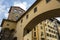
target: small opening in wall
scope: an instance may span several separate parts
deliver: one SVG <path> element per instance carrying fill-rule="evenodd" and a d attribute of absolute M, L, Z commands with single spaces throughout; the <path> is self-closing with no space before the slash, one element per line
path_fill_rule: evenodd
<path fill-rule="evenodd" d="M 37 7 L 34 8 L 34 13 L 37 12 Z"/>
<path fill-rule="evenodd" d="M 23 19 L 21 19 L 21 24 L 23 21 Z"/>
<path fill-rule="evenodd" d="M 26 19 L 28 19 L 28 15 L 26 15 Z"/>
<path fill-rule="evenodd" d="M 50 2 L 52 0 L 46 0 L 46 3 Z"/>
<path fill-rule="evenodd" d="M 6 25 L 9 26 L 9 24 Z"/>

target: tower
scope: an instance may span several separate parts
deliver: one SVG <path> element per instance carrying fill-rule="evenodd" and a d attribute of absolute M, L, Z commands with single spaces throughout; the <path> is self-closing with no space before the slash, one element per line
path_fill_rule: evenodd
<path fill-rule="evenodd" d="M 26 11 L 22 9 L 22 8 L 14 6 L 11 6 L 10 11 L 9 9 L 9 14 L 8 19 L 10 20 L 17 21 L 25 12 Z"/>

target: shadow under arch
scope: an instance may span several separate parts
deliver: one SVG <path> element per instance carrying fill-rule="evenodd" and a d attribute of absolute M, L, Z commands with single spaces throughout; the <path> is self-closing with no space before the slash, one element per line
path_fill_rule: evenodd
<path fill-rule="evenodd" d="M 31 31 L 36 25 L 42 21 L 47 19 L 56 17 L 60 17 L 60 8 L 52 10 L 51 10 L 43 13 L 37 16 L 28 23 L 24 29 L 24 32 L 23 36 L 24 36 L 28 33 L 25 32 L 27 30 Z"/>

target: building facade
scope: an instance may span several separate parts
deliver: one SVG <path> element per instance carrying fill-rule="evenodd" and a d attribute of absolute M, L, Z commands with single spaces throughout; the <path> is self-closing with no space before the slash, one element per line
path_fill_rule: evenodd
<path fill-rule="evenodd" d="M 57 32 L 58 34 L 57 27 L 58 27 L 55 22 L 57 22 L 53 19 L 49 19 L 51 20 L 46 20 L 45 25 L 46 23 L 45 28 L 45 30 L 46 40 L 58 40 L 58 36 Z"/>
<path fill-rule="evenodd" d="M 60 16 L 59 14 L 60 12 L 60 2 L 56 0 L 36 0 L 36 1 L 24 14 L 18 19 L 17 20 L 17 22 L 16 19 L 17 17 L 15 16 L 16 14 L 15 15 L 16 11 L 15 9 L 15 13 L 10 13 L 11 11 L 10 9 L 9 14 L 10 12 L 8 19 L 13 20 L 13 21 L 16 21 L 16 27 L 15 31 L 16 30 L 15 36 L 17 37 L 17 40 L 50 40 L 48 39 L 53 40 L 57 40 L 58 38 L 57 37 L 57 33 L 56 35 L 57 31 L 58 30 L 53 29 L 55 28 L 54 25 L 54 21 L 53 23 L 49 21 L 49 20 L 46 21 L 49 22 L 48 21 L 50 22 L 49 23 L 44 24 L 45 22 L 45 21 L 41 23 L 41 21 L 45 20 L 46 19 L 58 16 Z M 13 9 L 12 11 L 14 12 Z M 41 28 L 39 27 L 42 26 Z M 49 24 L 47 25 L 45 24 Z M 49 25 L 49 27 L 47 26 Z M 54 5 L 54 6 L 53 7 L 53 5 Z M 11 16 L 11 14 L 12 14 L 12 15 Z M 14 15 L 14 16 L 13 17 L 13 15 Z M 9 17 L 10 17 L 10 18 L 9 19 Z M 10 22 L 10 21 L 9 20 L 9 22 Z M 4 24 L 4 23 L 3 22 L 3 24 Z M 50 24 L 51 23 L 53 24 Z M 11 27 L 11 26 L 10 25 L 10 27 Z M 48 30 L 49 30 L 49 31 L 48 32 Z M 53 36 L 53 37 L 52 38 L 52 36 Z"/>
<path fill-rule="evenodd" d="M 26 11 L 22 9 L 22 8 L 14 6 L 11 6 L 10 11 L 9 9 L 9 14 L 8 19 L 10 20 L 17 21 L 25 12 Z"/>
<path fill-rule="evenodd" d="M 59 14 L 60 16 L 59 12 L 60 13 L 60 2 L 56 0 L 37 0 L 28 10 L 28 12 L 27 10 L 23 16 L 22 14 L 22 17 L 17 21 L 17 25 L 16 28 L 17 26 L 16 30 L 18 30 L 16 34 L 16 35 L 18 39 L 16 40 L 23 40 L 23 36 L 24 36 L 23 34 L 25 34 L 26 37 L 27 34 L 24 33 L 26 30 L 30 31 L 31 30 L 35 27 L 36 27 L 37 24 L 40 24 L 38 23 L 46 19 L 58 16 Z M 59 10 L 57 10 L 58 8 Z M 53 7 L 53 5 L 54 5 L 54 6 Z M 19 31 L 20 31 L 20 32 L 19 33 Z"/>
<path fill-rule="evenodd" d="M 16 21 L 24 14 L 25 10 L 22 9 L 22 8 L 14 6 L 11 6 L 10 11 L 9 9 L 9 14 L 8 19 L 3 19 L 1 26 L 2 26 L 2 31 L 1 29 L 2 33 L 1 31 L 2 37 L 1 35 L 1 40 L 16 40 L 16 38 L 14 34 L 15 33 L 11 33 L 11 30 L 15 30 L 16 28 L 16 24 L 17 22 Z M 4 29 L 8 29 L 9 30 L 4 30 Z M 8 33 L 8 34 L 7 35 L 7 33 Z M 9 36 L 10 35 L 12 36 Z M 7 36 L 8 36 L 8 37 L 7 38 Z"/>
<path fill-rule="evenodd" d="M 3 28 L 1 32 L 1 40 L 14 40 L 15 36 L 14 38 L 15 30 L 14 29 L 4 28 Z"/>
<path fill-rule="evenodd" d="M 2 27 L 5 28 L 15 29 L 16 27 L 16 23 L 18 22 L 16 22 L 25 12 L 26 11 L 21 8 L 16 6 L 11 6 L 10 11 L 9 9 L 9 14 L 8 19 L 3 19 L 2 23 L 1 24 Z"/>
<path fill-rule="evenodd" d="M 56 19 L 48 19 L 41 22 L 42 22 L 36 25 L 36 27 L 32 30 L 32 32 L 30 31 L 30 32 L 27 32 L 27 34 L 24 36 L 24 40 L 31 40 L 32 39 L 32 40 L 58 40 L 59 38 L 58 38 L 59 36 L 58 36 L 58 30 L 57 29 L 59 27 L 60 24 L 59 23 L 57 23 L 57 20 Z M 59 24 L 59 25 L 56 25 L 56 23 Z M 29 35 L 31 35 L 29 36 Z M 31 37 L 30 37 L 31 36 Z M 29 38 L 28 38 L 29 37 Z"/>
<path fill-rule="evenodd" d="M 16 21 L 14 21 L 7 19 L 3 19 L 3 20 L 1 25 L 3 29 L 4 28 L 15 29 L 16 27 Z"/>

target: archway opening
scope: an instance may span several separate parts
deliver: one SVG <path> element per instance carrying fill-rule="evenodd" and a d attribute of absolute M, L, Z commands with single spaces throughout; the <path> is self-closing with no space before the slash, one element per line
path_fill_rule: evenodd
<path fill-rule="evenodd" d="M 38 24 L 44 20 L 57 17 L 60 17 L 60 8 L 52 10 L 51 10 L 43 13 L 37 16 L 28 23 L 24 29 L 24 36 L 28 33 L 26 32 L 28 29 L 29 32 Z"/>

